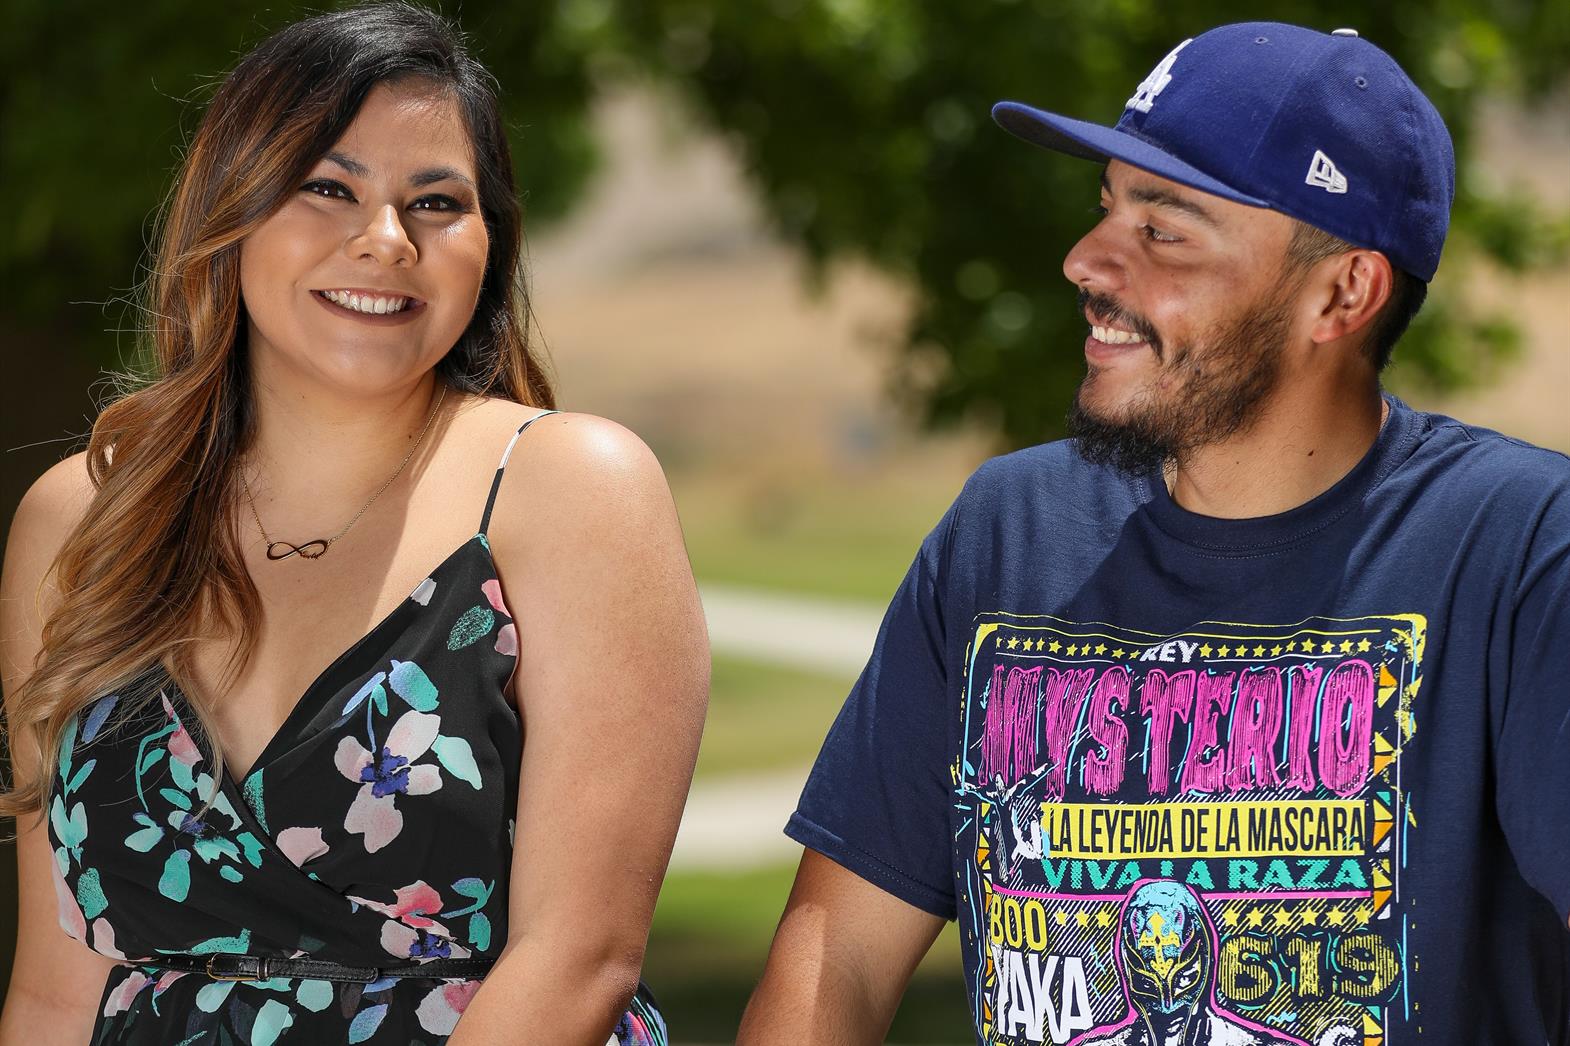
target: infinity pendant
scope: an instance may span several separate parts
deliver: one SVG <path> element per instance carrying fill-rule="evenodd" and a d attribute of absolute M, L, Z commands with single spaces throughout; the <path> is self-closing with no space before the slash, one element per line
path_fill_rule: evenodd
<path fill-rule="evenodd" d="M 294 545 L 284 541 L 274 541 L 268 545 L 266 555 L 269 560 L 281 560 L 297 554 L 304 558 L 313 559 L 320 557 L 328 549 L 328 541 L 321 539 L 316 539 L 299 546 Z M 276 551 L 281 548 L 287 551 Z"/>

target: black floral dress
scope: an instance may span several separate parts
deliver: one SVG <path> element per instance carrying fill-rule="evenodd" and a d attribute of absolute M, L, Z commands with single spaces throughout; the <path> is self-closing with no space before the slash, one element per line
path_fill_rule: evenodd
<path fill-rule="evenodd" d="M 216 780 L 193 710 L 160 669 L 88 706 L 64 735 L 47 808 L 60 922 L 67 933 L 120 962 L 107 979 L 91 1043 L 190 1046 L 355 1043 L 435 1046 L 447 1040 L 481 980 L 386 976 L 369 984 L 291 976 L 239 981 L 147 965 L 159 955 L 236 953 L 382 967 L 447 958 L 495 958 L 506 941 L 508 893 L 522 737 L 518 716 L 504 695 L 518 655 L 517 633 L 501 590 L 485 531 L 508 454 L 530 421 L 516 432 L 496 473 L 478 533 L 444 558 L 400 605 L 317 676 L 242 781 Z M 666 1046 L 665 1021 L 642 985 L 607 1046 Z"/>

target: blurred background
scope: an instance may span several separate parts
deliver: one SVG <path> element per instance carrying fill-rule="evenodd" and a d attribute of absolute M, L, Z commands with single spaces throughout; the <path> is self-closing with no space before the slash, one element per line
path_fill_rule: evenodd
<path fill-rule="evenodd" d="M 691 802 L 653 928 L 646 970 L 682 1044 L 729 1042 L 760 968 L 800 850 L 779 834 L 825 731 L 868 651 L 882 610 L 920 541 L 981 459 L 1055 436 L 1082 367 L 1083 324 L 1058 266 L 1093 218 L 1097 168 L 1024 146 L 989 123 L 990 103 L 1006 97 L 1110 123 L 1137 82 L 1177 42 L 1217 23 L 1264 17 L 1326 29 L 1350 25 L 1397 57 L 1443 111 L 1458 146 L 1460 188 L 1449 246 L 1427 308 L 1398 352 L 1387 383 L 1412 403 L 1570 450 L 1570 356 L 1564 343 L 1570 302 L 1570 5 L 1556 0 L 1430 0 L 1426 3 L 993 0 L 471 0 L 445 4 L 502 84 L 530 231 L 533 304 L 566 408 L 610 416 L 638 431 L 660 454 L 674 489 L 710 621 L 715 657 L 711 711 Z M 0 242 L 0 520 L 42 470 L 82 446 L 110 370 L 132 363 L 136 315 L 129 305 L 156 210 L 211 88 L 244 50 L 284 23 L 322 8 L 290 3 L 85 3 L 8 0 L 0 64 L 0 185 L 8 210 Z M 948 932 L 922 967 L 889 1038 L 906 1043 L 970 1042 L 955 938 Z M 0 852 L 0 892 L 14 896 L 14 855 Z"/>

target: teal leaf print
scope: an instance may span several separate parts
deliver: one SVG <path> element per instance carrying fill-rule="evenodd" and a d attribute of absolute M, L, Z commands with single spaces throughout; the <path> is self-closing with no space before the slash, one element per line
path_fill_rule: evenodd
<path fill-rule="evenodd" d="M 197 991 L 195 998 L 197 1008 L 208 1013 L 216 1012 L 228 996 L 236 982 L 230 981 L 215 981 L 204 986 Z"/>
<path fill-rule="evenodd" d="M 96 759 L 91 759 L 84 763 L 71 780 L 65 787 L 66 794 L 76 791 L 84 782 L 96 764 Z"/>
<path fill-rule="evenodd" d="M 489 634 L 495 623 L 495 615 L 493 610 L 487 606 L 475 606 L 464 612 L 453 625 L 447 643 L 448 649 L 452 651 L 463 649 Z"/>
<path fill-rule="evenodd" d="M 61 844 L 74 850 L 79 849 L 88 832 L 85 808 L 79 801 L 67 816 L 63 799 L 57 795 L 51 806 L 51 823 Z"/>
<path fill-rule="evenodd" d="M 252 867 L 259 868 L 261 864 L 262 845 L 251 832 L 244 832 L 237 837 L 240 844 L 244 849 L 244 855 L 246 860 Z"/>
<path fill-rule="evenodd" d="M 206 939 L 184 950 L 190 954 L 239 953 L 244 953 L 249 949 L 250 935 L 250 929 L 244 929 L 240 934 L 228 937 Z"/>
<path fill-rule="evenodd" d="M 448 773 L 468 783 L 477 790 L 482 788 L 481 778 L 468 741 L 462 738 L 438 735 L 432 745 L 439 762 Z"/>
<path fill-rule="evenodd" d="M 167 754 L 167 749 L 162 747 L 152 747 L 147 750 L 143 756 L 137 771 L 139 776 L 144 775 Z"/>
<path fill-rule="evenodd" d="M 438 706 L 438 691 L 423 669 L 413 662 L 393 661 L 389 681 L 392 688 L 411 708 L 421 712 L 430 712 Z"/>
<path fill-rule="evenodd" d="M 77 732 L 78 722 L 76 718 L 72 718 L 67 723 L 61 738 L 58 754 L 59 777 L 63 781 L 69 779 L 72 769 Z"/>
<path fill-rule="evenodd" d="M 347 1041 L 351 1044 L 357 1044 L 365 1041 L 375 1034 L 387 1011 L 389 1004 L 383 1003 L 368 1008 L 358 1013 L 350 1024 Z"/>
<path fill-rule="evenodd" d="M 238 883 L 243 881 L 243 875 L 239 870 L 229 865 L 220 865 L 219 872 L 222 877 L 228 881 Z"/>
<path fill-rule="evenodd" d="M 300 981 L 296 994 L 296 1000 L 310 1012 L 320 1012 L 333 1002 L 334 995 L 331 983 L 325 980 L 307 978 Z"/>
<path fill-rule="evenodd" d="M 245 779 L 242 789 L 242 797 L 253 813 L 264 832 L 269 831 L 264 814 L 262 770 L 257 770 Z"/>
<path fill-rule="evenodd" d="M 194 839 L 192 846 L 196 853 L 206 864 L 223 857 L 233 860 L 239 858 L 239 849 L 234 842 L 220 836 Z"/>
<path fill-rule="evenodd" d="M 126 838 L 125 844 L 132 849 L 143 853 L 148 852 L 162 839 L 164 832 L 163 828 L 159 826 L 145 813 L 137 812 L 132 815 L 134 821 L 145 826 Z"/>
<path fill-rule="evenodd" d="M 491 935 L 491 927 L 487 916 L 482 912 L 476 912 L 470 919 L 468 931 L 468 939 L 477 949 L 484 950 L 489 947 Z"/>
<path fill-rule="evenodd" d="M 89 867 L 83 871 L 78 880 L 76 892 L 78 901 L 86 919 L 94 919 L 107 908 L 108 903 L 100 884 L 98 869 Z"/>
<path fill-rule="evenodd" d="M 82 739 L 84 743 L 91 742 L 101 728 L 118 701 L 118 695 L 109 695 L 94 703 L 87 716 L 82 731 Z"/>
<path fill-rule="evenodd" d="M 483 903 L 488 900 L 491 892 L 486 883 L 477 877 L 469 877 L 453 882 L 452 887 L 453 891 L 463 896 Z"/>
<path fill-rule="evenodd" d="M 381 690 L 381 684 L 387 677 L 386 672 L 379 672 L 365 683 L 349 700 L 342 709 L 342 714 L 346 715 L 352 712 L 368 697 L 375 691 Z M 385 702 L 385 696 L 383 692 L 381 701 Z"/>
<path fill-rule="evenodd" d="M 173 901 L 184 902 L 188 895 L 190 883 L 189 863 L 190 853 L 184 850 L 178 850 L 170 854 L 165 863 L 159 883 L 159 892 Z"/>
<path fill-rule="evenodd" d="M 181 790 L 170 788 L 162 788 L 159 793 L 169 802 L 182 810 L 188 811 L 193 807 L 190 798 Z M 184 766 L 179 760 L 172 760 L 170 766 Z"/>
<path fill-rule="evenodd" d="M 292 1011 L 284 1004 L 274 999 L 268 999 L 259 1009 L 249 1037 L 250 1046 L 272 1046 L 282 1032 L 292 1025 L 294 1018 Z"/>
<path fill-rule="evenodd" d="M 170 778 L 181 791 L 190 792 L 194 790 L 196 781 L 190 766 L 180 759 L 171 759 L 169 766 Z"/>

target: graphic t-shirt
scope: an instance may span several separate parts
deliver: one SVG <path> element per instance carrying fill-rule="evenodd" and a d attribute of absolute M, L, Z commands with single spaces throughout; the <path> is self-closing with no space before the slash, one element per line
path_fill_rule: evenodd
<path fill-rule="evenodd" d="M 926 541 L 887 613 L 873 655 L 830 732 L 787 833 L 894 895 L 960 924 L 969 1001 L 979 1043 L 1385 1046 L 1541 1046 L 1570 1042 L 1570 458 L 1389 400 L 1391 412 L 1369 453 L 1331 490 L 1283 514 L 1234 521 L 1196 515 L 1174 503 L 1158 476 L 1131 477 L 1086 463 L 1068 441 L 1032 448 L 983 465 Z"/>

